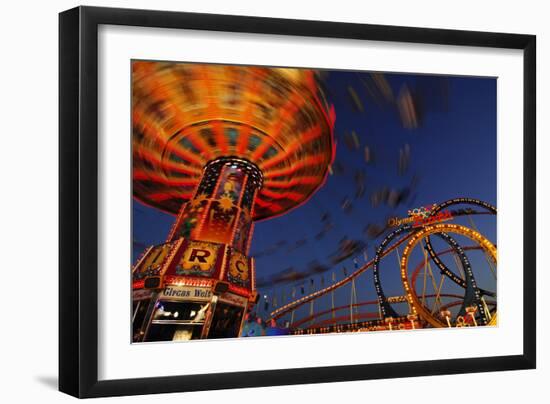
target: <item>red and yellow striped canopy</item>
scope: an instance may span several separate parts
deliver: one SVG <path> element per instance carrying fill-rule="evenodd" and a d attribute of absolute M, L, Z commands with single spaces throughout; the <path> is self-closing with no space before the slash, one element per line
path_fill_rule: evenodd
<path fill-rule="evenodd" d="M 181 205 L 191 198 L 201 178 L 204 166 L 210 161 L 223 156 L 233 156 L 246 159 L 257 165 L 263 173 L 264 183 L 257 195 L 253 217 L 261 219 L 280 214 L 304 202 L 323 182 L 334 155 L 333 128 L 335 118 L 333 109 L 329 107 L 319 86 L 315 72 L 311 70 L 181 63 L 134 61 L 132 65 L 133 175 L 133 194 L 140 201 L 170 213 L 177 213 Z"/>

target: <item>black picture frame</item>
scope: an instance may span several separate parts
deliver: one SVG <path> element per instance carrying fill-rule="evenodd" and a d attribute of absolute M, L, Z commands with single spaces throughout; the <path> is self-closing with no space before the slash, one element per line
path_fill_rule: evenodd
<path fill-rule="evenodd" d="M 536 302 L 535 205 L 536 37 L 527 35 L 328 22 L 160 11 L 87 7 L 79 7 L 59 14 L 59 181 L 60 185 L 59 198 L 59 390 L 80 398 L 299 384 L 494 371 L 536 368 Z M 99 24 L 201 30 L 398 42 L 518 49 L 523 51 L 524 70 L 523 83 L 523 139 L 524 143 L 523 172 L 524 229 L 523 240 L 524 259 L 523 276 L 523 351 L 522 355 L 441 360 L 290 369 L 100 381 L 97 376 L 98 366 L 98 145 L 98 28 Z"/>

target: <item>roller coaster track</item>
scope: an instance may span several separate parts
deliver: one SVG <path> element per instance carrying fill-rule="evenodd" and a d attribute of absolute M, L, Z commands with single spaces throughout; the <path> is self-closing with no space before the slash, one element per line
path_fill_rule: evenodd
<path fill-rule="evenodd" d="M 380 246 L 374 259 L 371 260 L 355 271 L 343 279 L 327 287 L 314 292 L 295 300 L 280 307 L 270 313 L 270 319 L 276 320 L 288 313 L 347 284 L 369 269 L 374 267 L 381 259 L 388 255 L 408 240 L 416 233 L 414 228 L 410 226 L 403 226 L 397 230 L 391 233 L 386 237 Z M 469 209 L 463 209 L 453 212 L 453 216 L 496 214 L 496 208 L 493 206 L 483 201 L 471 198 L 454 198 L 437 205 L 431 215 L 433 215 L 450 206 L 458 204 L 469 204 L 484 208 L 488 211 L 483 212 L 475 211 Z M 426 245 L 430 257 L 444 274 L 460 286 L 466 287 L 466 281 L 458 277 L 448 269 L 438 257 L 433 248 L 428 237 Z M 377 270 L 375 276 L 375 288 L 378 284 L 377 294 L 382 301 L 382 306 L 389 305 L 387 299 L 383 294 L 378 277 Z M 402 232 L 408 233 L 387 249 L 384 249 L 384 244 L 391 241 L 393 235 L 397 235 Z M 481 290 L 482 293 L 490 296 L 495 297 L 493 293 Z"/>
<path fill-rule="evenodd" d="M 290 324 L 290 328 L 296 328 L 321 316 L 342 310 L 349 310 L 350 308 L 356 308 L 368 305 L 376 305 L 379 300 L 371 300 L 350 305 L 348 304 L 324 310 L 305 317 Z M 425 263 L 423 260 L 415 269 L 412 276 L 411 282 L 414 288 L 420 270 L 424 267 Z M 389 301 L 394 301 L 407 302 L 406 297 L 402 296 L 395 297 L 390 297 L 386 299 Z M 459 299 L 463 299 L 463 296 L 455 294 L 441 294 L 440 297 L 453 297 Z M 478 246 L 467 246 L 462 249 L 466 251 L 473 250 L 479 250 L 482 248 Z M 454 252 L 454 249 L 448 249 L 438 253 L 439 256 Z M 436 294 L 428 294 L 424 297 L 429 298 L 436 297 Z M 325 325 L 325 323 L 318 323 L 307 328 Z M 331 322 L 338 321 L 339 317 L 334 319 L 330 319 Z M 452 303 L 459 305 L 460 301 Z M 376 312 L 376 317 L 379 318 L 379 316 Z"/>
<path fill-rule="evenodd" d="M 287 304 L 282 306 L 270 313 L 271 319 L 275 319 L 275 320 L 313 300 L 329 293 L 347 284 L 372 267 L 374 263 L 374 259 L 372 259 L 354 272 L 343 279 L 325 288 L 319 290 Z M 394 245 L 385 251 L 382 255 L 383 257 L 389 254 L 410 238 L 413 234 L 407 234 L 407 235 L 398 240 Z"/>
<path fill-rule="evenodd" d="M 453 211 L 451 217 L 463 216 L 467 216 L 475 214 L 496 214 L 496 208 L 493 206 L 483 201 L 471 198 L 455 198 L 443 202 L 435 206 L 427 218 L 423 225 L 419 226 L 409 224 L 403 225 L 392 231 L 385 237 L 377 248 L 373 266 L 373 276 L 375 289 L 378 299 L 381 311 L 384 317 L 396 317 L 397 314 L 385 297 L 380 279 L 379 270 L 379 265 L 380 261 L 384 256 L 386 246 L 391 243 L 394 238 L 408 232 L 412 237 L 425 226 L 430 224 L 430 219 L 435 218 L 442 210 L 454 205 L 467 204 L 483 208 L 485 210 L 481 212 L 469 208 Z M 495 295 L 483 290 L 472 291 L 466 279 L 462 279 L 451 271 L 439 258 L 433 249 L 429 237 L 425 239 L 425 246 L 433 262 L 437 265 L 441 272 L 458 285 L 466 289 L 470 301 L 472 292 L 477 292 L 495 297 Z M 467 258 L 461 251 L 463 251 L 454 240 L 446 233 L 442 232 L 437 235 L 451 245 L 454 245 L 455 251 L 463 265 L 470 267 Z M 473 274 L 469 277 L 473 279 Z"/>
<path fill-rule="evenodd" d="M 412 310 L 412 314 L 419 314 L 422 318 L 435 327 L 443 327 L 447 325 L 437 316 L 435 316 L 426 309 L 420 301 L 409 281 L 407 270 L 409 255 L 415 245 L 419 243 L 429 235 L 436 234 L 443 237 L 455 251 L 464 257 L 463 267 L 467 286 L 465 290 L 464 303 L 460 315 L 462 314 L 470 300 L 476 306 L 479 313 L 481 323 L 484 325 L 488 324 L 491 319 L 487 314 L 481 298 L 481 293 L 474 278 L 472 270 L 469 262 L 464 254 L 464 249 L 460 246 L 447 234 L 450 232 L 462 235 L 467 237 L 479 244 L 495 264 L 497 251 L 495 246 L 488 240 L 476 231 L 460 225 L 454 224 L 434 224 L 436 225 L 425 226 L 420 230 L 413 233 L 407 245 L 404 249 L 401 259 L 401 275 L 403 286 Z"/>
<path fill-rule="evenodd" d="M 303 318 L 290 324 L 290 328 L 296 328 L 317 318 L 323 315 L 327 314 L 331 314 L 338 311 L 346 309 L 347 311 L 351 307 L 355 308 L 370 305 L 377 305 L 378 301 L 376 300 L 367 301 L 358 303 L 350 305 L 344 305 L 325 310 Z M 453 297 L 462 300 L 463 296 L 455 294 L 442 294 L 439 296 L 446 297 Z M 338 321 L 339 317 L 327 319 L 327 323 Z M 313 328 L 317 326 L 325 325 L 325 323 L 318 323 L 307 328 Z M 373 314 L 374 318 L 380 319 L 378 312 L 370 314 Z M 425 296 L 428 298 L 436 297 L 436 294 L 429 294 Z M 354 315 L 353 318 L 356 319 L 360 319 Z M 406 303 L 406 298 L 402 301 Z"/>

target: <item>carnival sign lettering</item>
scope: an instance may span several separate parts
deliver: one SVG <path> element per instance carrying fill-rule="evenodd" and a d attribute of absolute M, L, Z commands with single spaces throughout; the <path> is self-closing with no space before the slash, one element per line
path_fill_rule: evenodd
<path fill-rule="evenodd" d="M 234 251 L 232 256 L 231 256 L 229 268 L 229 273 L 231 277 L 236 278 L 242 281 L 247 281 L 249 277 L 249 267 L 247 258 L 243 255 L 239 253 Z"/>
<path fill-rule="evenodd" d="M 388 221 L 388 225 L 392 227 L 396 227 L 401 225 L 411 223 L 415 221 L 415 218 L 413 217 L 402 218 L 394 217 L 395 218 L 390 218 Z"/>
<path fill-rule="evenodd" d="M 141 289 L 133 291 L 132 298 L 133 296 L 133 300 L 140 300 L 150 298 L 152 294 L 152 291 L 149 289 Z"/>
<path fill-rule="evenodd" d="M 445 221 L 452 220 L 453 217 L 451 211 L 442 211 L 432 216 L 432 211 L 438 205 L 434 205 L 422 206 L 422 207 L 413 209 L 408 211 L 409 216 L 405 218 L 400 218 L 396 217 L 388 219 L 388 226 L 396 227 L 402 225 L 406 224 L 410 224 L 414 227 L 417 227 Z"/>
<path fill-rule="evenodd" d="M 432 216 L 426 217 L 428 218 L 420 217 L 416 217 L 412 225 L 414 227 L 424 226 L 429 224 L 438 223 L 449 220 L 452 220 L 453 217 L 450 211 L 442 211 Z"/>
<path fill-rule="evenodd" d="M 409 218 L 410 217 L 420 217 L 427 218 L 437 206 L 437 204 L 431 204 L 433 205 L 422 206 L 408 211 Z"/>
<path fill-rule="evenodd" d="M 177 287 L 173 286 L 165 288 L 162 293 L 162 297 L 165 298 L 189 299 L 192 300 L 210 300 L 212 296 L 212 292 L 210 289 L 184 286 Z"/>
<path fill-rule="evenodd" d="M 248 300 L 247 298 L 228 293 L 225 293 L 220 296 L 220 301 L 224 302 L 225 303 L 231 304 L 239 306 L 246 306 Z"/>
<path fill-rule="evenodd" d="M 198 269 L 201 271 L 210 271 L 213 267 L 215 263 L 219 246 L 207 243 L 190 241 L 184 253 L 181 261 L 181 265 L 184 270 Z"/>

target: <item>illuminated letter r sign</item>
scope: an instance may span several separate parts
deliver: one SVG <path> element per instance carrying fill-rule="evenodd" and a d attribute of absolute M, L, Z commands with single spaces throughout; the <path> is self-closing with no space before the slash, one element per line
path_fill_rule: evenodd
<path fill-rule="evenodd" d="M 205 271 L 209 271 L 213 269 L 215 265 L 219 246 L 210 244 L 205 242 L 190 241 L 182 257 L 181 264 L 184 269 L 196 271 L 196 270 Z"/>
<path fill-rule="evenodd" d="M 189 262 L 193 263 L 197 261 L 200 263 L 202 263 L 206 264 L 208 261 L 206 258 L 210 256 L 211 252 L 207 250 L 193 248 L 189 257 Z"/>

